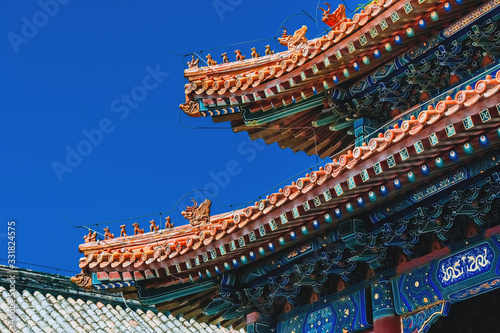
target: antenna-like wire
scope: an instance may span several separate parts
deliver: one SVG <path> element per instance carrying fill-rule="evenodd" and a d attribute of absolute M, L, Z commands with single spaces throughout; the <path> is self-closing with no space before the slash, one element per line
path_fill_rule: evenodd
<path fill-rule="evenodd" d="M 341 0 L 344 4 L 346 8 L 349 12 L 356 12 L 357 10 L 356 8 L 356 11 L 354 11 L 350 9 L 345 1 L 346 0 Z"/>
<path fill-rule="evenodd" d="M 149 217 L 153 216 L 160 215 L 160 222 L 161 220 L 161 215 L 170 213 L 175 210 L 183 198 L 192 193 L 199 192 L 206 192 L 211 194 L 214 196 L 216 204 L 220 207 L 223 208 L 227 207 L 231 207 L 235 205 L 246 205 L 251 203 L 255 201 L 255 200 L 250 201 L 246 202 L 227 205 L 221 205 L 219 202 L 218 196 L 214 193 L 208 190 L 201 189 L 199 190 L 194 190 L 186 193 L 180 197 L 171 210 L 162 212 L 149 214 L 122 219 L 109 221 L 95 223 L 96 226 L 100 225 L 116 223 L 131 220 L 135 220 L 140 219 L 145 217 Z M 83 228 L 89 230 L 96 231 L 87 225 L 75 226 L 63 215 L 68 221 L 70 225 L 74 228 Z M 100 233 L 97 233 L 103 237 L 105 236 Z"/>
<path fill-rule="evenodd" d="M 58 271 L 63 271 L 71 273 L 80 273 L 80 272 L 69 270 L 63 269 L 61 268 L 48 266 L 36 264 L 25 262 L 21 262 L 16 260 L 16 264 L 18 264 L 30 266 L 45 268 Z M 8 262 L 10 260 L 6 259 L 0 258 L 0 261 L 4 261 Z M 20 267 L 15 267 L 18 268 L 22 268 Z"/>

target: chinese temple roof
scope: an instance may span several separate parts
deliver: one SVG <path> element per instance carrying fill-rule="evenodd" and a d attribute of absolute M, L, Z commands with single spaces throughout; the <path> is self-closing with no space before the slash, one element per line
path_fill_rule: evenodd
<path fill-rule="evenodd" d="M 211 325 L 159 313 L 155 310 L 140 306 L 137 301 L 128 300 L 126 304 L 121 298 L 89 291 L 78 290 L 74 284 L 70 283 L 69 278 L 26 270 L 9 270 L 5 267 L 0 267 L 0 271 L 5 274 L 5 278 L 16 275 L 15 289 L 10 289 L 11 281 L 2 279 L 0 283 L 0 331 L 5 332 L 13 331 L 26 332 L 62 332 L 66 333 L 75 332 L 163 332 L 182 333 L 186 332 L 221 333 L 237 332 Z M 11 317 L 9 309 L 15 307 L 15 318 Z M 52 290 L 48 293 L 44 293 L 44 286 Z M 15 328 L 11 326 L 11 319 L 15 319 Z"/>
<path fill-rule="evenodd" d="M 264 199 L 239 211 L 212 216 L 203 212 L 203 205 L 209 205 L 208 200 L 193 211 L 206 219 L 204 223 L 191 219 L 191 225 L 159 230 L 154 228 L 146 233 L 138 227 L 139 231 L 134 235 L 106 239 L 99 242 L 93 241 L 80 245 L 80 249 L 86 256 L 81 259 L 80 266 L 84 272 L 101 272 L 105 281 L 131 281 L 153 279 L 158 276 L 154 272 L 159 269 L 168 270 L 178 275 L 167 280 L 167 285 L 184 281 L 197 280 L 207 274 L 216 275 L 215 267 L 208 267 L 200 272 L 200 255 L 210 254 L 212 258 L 204 261 L 211 261 L 221 255 L 226 256 L 230 254 L 238 261 L 239 249 L 244 247 L 250 234 L 257 234 L 263 220 L 281 219 L 281 225 L 295 218 L 306 223 L 306 215 L 317 215 L 317 209 L 309 213 L 310 208 L 316 205 L 315 199 L 330 207 L 348 204 L 354 210 L 363 201 L 369 206 L 372 199 L 367 196 L 381 185 L 395 179 L 399 173 L 411 173 L 416 179 L 423 170 L 416 170 L 425 167 L 430 169 L 440 151 L 446 151 L 466 141 L 468 137 L 496 131 L 498 117 L 488 116 L 491 122 L 482 124 L 483 111 L 499 103 L 500 71 L 494 79 L 489 75 L 475 83 L 475 88 L 468 86 L 453 96 L 444 95 L 421 110 L 414 110 L 408 120 L 404 120 L 361 146 L 357 147 L 315 171 L 300 178 Z M 271 227 L 271 232 L 281 234 L 279 223 Z M 469 128 L 465 120 L 473 124 L 482 123 L 479 127 L 473 126 Z M 231 249 L 231 254 L 220 250 L 225 246 Z M 297 204 L 311 202 L 308 209 Z M 209 253 L 214 248 L 218 248 L 216 256 Z M 446 160 L 452 157 L 443 157 L 443 166 Z M 435 142 L 428 141 L 429 134 Z M 436 171 L 445 169 L 437 166 Z M 352 198 L 360 202 L 351 202 Z M 448 134 L 453 131 L 453 137 Z"/>
<path fill-rule="evenodd" d="M 386 121 L 408 108 L 428 99 L 430 94 L 420 92 L 419 82 L 415 79 L 412 88 L 395 96 L 375 96 L 370 91 L 391 88 L 381 83 L 388 74 L 399 69 L 430 47 L 428 40 L 430 36 L 450 37 L 453 33 L 453 26 L 442 29 L 475 7 L 479 2 L 460 1 L 460 5 L 451 6 L 443 1 L 408 1 L 378 0 L 366 6 L 351 18 L 347 18 L 342 4 L 334 13 L 324 10 L 323 21 L 331 27 L 328 33 L 310 40 L 306 39 L 307 27 L 303 27 L 291 34 L 285 30 L 278 40 L 288 50 L 274 53 L 268 45 L 262 57 L 253 47 L 251 57 L 244 59 L 240 50 L 235 51 L 237 60 L 230 62 L 224 52 L 222 63 L 217 63 L 209 54 L 204 66 L 199 66 L 201 61 L 194 56 L 184 74 L 189 82 L 185 86 L 186 102 L 179 106 L 185 113 L 194 117 L 212 117 L 214 122 L 229 121 L 235 132 L 247 131 L 252 139 L 262 138 L 267 144 L 277 142 L 281 147 L 318 155 L 322 157 L 333 156 L 354 141 L 350 128 L 357 118 L 370 117 L 379 121 Z M 364 106 L 367 96 L 371 100 Z"/>
<path fill-rule="evenodd" d="M 195 57 L 184 75 L 191 81 L 185 88 L 187 102 L 180 107 L 192 116 L 212 116 L 214 121 L 230 121 L 235 130 L 248 130 L 252 138 L 266 136 L 268 142 L 280 141 L 293 149 L 335 157 L 331 162 L 305 175 L 254 204 L 239 210 L 211 216 L 209 200 L 189 207 L 182 214 L 191 224 L 173 228 L 169 216 L 164 226 L 150 220 L 149 232 L 135 223 L 133 235 L 124 224 L 114 235 L 107 227 L 101 241 L 90 230 L 79 250 L 83 255 L 79 263 L 82 273 L 72 278 L 80 287 L 109 290 L 126 287 L 128 297 L 198 321 L 241 328 L 250 310 L 266 308 L 274 316 L 327 295 L 344 290 L 347 285 L 366 280 L 382 269 L 392 269 L 399 273 L 428 255 L 434 258 L 450 251 L 450 239 L 458 242 L 473 234 L 499 232 L 488 215 L 498 207 L 500 177 L 497 172 L 500 159 L 500 66 L 498 62 L 500 1 L 475 2 L 459 1 L 451 8 L 448 2 L 419 0 L 415 1 L 380 1 L 367 7 L 350 21 L 342 15 L 342 7 L 333 14 L 325 12 L 324 21 L 332 25 L 330 34 L 311 41 L 305 39 L 305 26 L 292 35 L 284 34 L 280 40 L 288 46 L 288 51 L 218 64 L 208 58 L 209 66 L 199 67 Z M 350 130 L 362 139 L 353 145 Z M 284 304 L 275 305 L 275 299 L 287 299 Z M 459 219 L 458 215 L 470 218 L 469 224 Z M 307 136 L 312 124 L 316 136 Z"/>
<path fill-rule="evenodd" d="M 88 242 L 79 246 L 85 256 L 79 261 L 83 274 L 74 278 L 79 285 L 99 289 L 138 284 L 150 289 L 183 285 L 185 290 L 175 291 L 165 299 L 144 293 L 142 302 L 166 302 L 170 304 L 177 297 L 191 297 L 193 303 L 186 303 L 189 308 L 207 306 L 202 300 L 215 298 L 217 286 L 210 278 L 271 256 L 276 252 L 317 233 L 321 228 L 338 228 L 342 220 L 396 199 L 401 188 L 412 189 L 425 186 L 426 182 L 454 169 L 459 155 L 461 164 L 471 160 L 474 156 L 457 149 L 471 150 L 478 153 L 498 147 L 498 139 L 500 119 L 496 106 L 500 101 L 500 71 L 495 78 L 488 75 L 472 83 L 476 88 L 469 86 L 451 95 L 445 94 L 416 110 L 408 110 L 408 119 L 394 125 L 368 143 L 342 155 L 336 160 L 286 186 L 281 190 L 242 210 L 210 217 L 208 201 L 184 213 L 190 221 L 190 225 L 158 230 L 153 226 L 146 234 L 136 225 L 137 234 Z M 424 189 L 414 192 L 417 201 L 427 197 Z M 194 314 L 199 321 L 210 317 L 209 312 Z M 373 222 L 391 214 L 382 212 L 380 217 L 375 216 Z"/>

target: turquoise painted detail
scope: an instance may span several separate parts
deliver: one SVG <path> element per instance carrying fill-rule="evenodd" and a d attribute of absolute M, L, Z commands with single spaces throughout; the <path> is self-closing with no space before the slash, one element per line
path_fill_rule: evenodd
<path fill-rule="evenodd" d="M 435 163 L 438 168 L 442 168 L 444 166 L 444 162 L 442 158 L 441 157 L 437 157 L 435 160 Z"/>
<path fill-rule="evenodd" d="M 277 224 L 275 220 L 273 218 L 269 223 L 269 225 L 272 231 L 276 230 L 277 228 Z"/>
<path fill-rule="evenodd" d="M 293 261 L 309 254 L 313 251 L 318 249 L 321 246 L 319 242 L 309 242 L 304 244 L 299 244 L 288 250 L 282 252 L 276 257 L 271 260 L 262 260 L 257 266 L 253 266 L 244 274 L 239 277 L 242 282 L 246 284 L 247 283 L 270 272 L 272 272 L 284 266 Z M 330 235 L 323 242 L 328 242 L 332 241 L 336 239 Z M 274 244 L 271 248 L 275 249 Z"/>
<path fill-rule="evenodd" d="M 414 147 L 417 153 L 418 154 L 422 153 L 424 150 L 424 149 L 423 145 L 421 141 L 419 141 L 414 144 Z"/>
<path fill-rule="evenodd" d="M 367 170 L 366 169 L 364 170 L 360 173 L 360 176 L 363 182 L 365 182 L 369 180 L 370 178 Z"/>
<path fill-rule="evenodd" d="M 479 113 L 481 120 L 483 123 L 488 121 L 491 120 L 491 114 L 490 114 L 488 109 L 486 109 L 484 110 Z"/>
<path fill-rule="evenodd" d="M 310 313 L 305 320 L 303 332 L 306 333 L 330 333 L 334 332 L 334 323 L 336 318 L 332 308 L 330 306 L 323 308 L 314 312 Z"/>
<path fill-rule="evenodd" d="M 464 180 L 467 179 L 467 173 L 462 167 L 447 176 L 435 182 L 429 184 L 413 192 L 410 197 L 413 202 L 417 202 L 422 200 L 434 194 L 444 190 L 447 188 Z"/>
<path fill-rule="evenodd" d="M 416 178 L 414 173 L 411 170 L 407 175 L 409 182 L 413 182 L 411 183 L 415 182 Z"/>
<path fill-rule="evenodd" d="M 431 277 L 432 271 L 430 266 L 424 266 L 413 271 L 402 275 L 396 279 L 392 280 L 392 285 L 394 293 L 395 310 L 397 314 L 402 315 L 416 311 L 423 307 L 425 307 L 444 299 L 442 294 L 434 283 Z"/>
<path fill-rule="evenodd" d="M 348 296 L 337 299 L 331 297 L 323 299 L 321 303 L 314 307 L 306 306 L 295 310 L 287 314 L 278 324 L 278 333 L 333 333 L 356 332 L 365 331 L 371 328 L 372 325 L 368 322 L 366 310 L 367 308 L 366 303 L 369 299 L 364 289 Z"/>
<path fill-rule="evenodd" d="M 343 194 L 343 190 L 341 184 L 336 184 L 334 188 L 337 195 L 338 196 L 342 195 Z"/>
<path fill-rule="evenodd" d="M 402 160 L 403 161 L 408 160 L 406 159 L 410 158 L 409 152 L 408 152 L 407 148 L 403 148 L 400 152 L 400 156 Z"/>
<path fill-rule="evenodd" d="M 432 133 L 429 137 L 429 141 L 432 146 L 433 146 L 439 143 L 439 141 L 437 137 L 436 133 Z"/>
<path fill-rule="evenodd" d="M 312 96 L 306 99 L 306 95 L 302 93 L 301 96 L 304 99 L 294 104 L 275 108 L 271 110 L 264 112 L 258 112 L 252 113 L 248 108 L 244 107 L 241 108 L 244 121 L 246 126 L 259 126 L 267 123 L 273 121 L 284 118 L 323 104 L 323 100 L 324 96 L 321 94 L 317 94 Z"/>
<path fill-rule="evenodd" d="M 91 275 L 92 286 L 93 285 L 97 285 L 102 283 L 97 279 L 97 274 L 96 272 L 92 272 Z"/>
<path fill-rule="evenodd" d="M 465 152 L 467 155 L 471 155 L 472 154 L 474 150 L 471 144 L 469 143 L 465 143 L 463 146 L 464 153 Z"/>
<path fill-rule="evenodd" d="M 374 320 L 395 314 L 394 309 L 394 304 L 392 288 L 390 281 L 387 279 L 382 279 L 371 286 L 371 291 L 373 314 L 373 318 Z"/>
<path fill-rule="evenodd" d="M 194 283 L 189 282 L 182 284 L 182 287 L 179 286 L 174 288 L 170 287 L 150 288 L 138 288 L 138 297 L 142 304 L 148 305 L 152 305 L 160 303 L 174 300 L 184 296 L 193 295 L 197 293 L 204 292 L 213 288 L 217 285 L 214 281 L 210 280 L 204 280 L 202 281 L 198 281 Z"/>
<path fill-rule="evenodd" d="M 392 155 L 390 156 L 386 159 L 387 161 L 388 167 L 391 168 L 395 167 L 396 166 L 396 162 L 394 156 Z"/>
<path fill-rule="evenodd" d="M 354 177 L 350 177 L 347 182 L 348 184 L 348 188 L 351 189 L 355 187 L 356 187 L 356 183 L 355 182 Z"/>
<path fill-rule="evenodd" d="M 468 130 L 474 127 L 475 126 L 473 121 L 471 117 L 469 116 L 462 120 L 465 129 Z"/>
<path fill-rule="evenodd" d="M 450 137 L 456 134 L 456 131 L 453 124 L 449 124 L 451 125 L 448 125 L 445 129 L 447 136 Z"/>

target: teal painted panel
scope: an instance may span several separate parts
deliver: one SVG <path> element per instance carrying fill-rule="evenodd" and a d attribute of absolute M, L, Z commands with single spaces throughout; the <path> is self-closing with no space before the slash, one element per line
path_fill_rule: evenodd
<path fill-rule="evenodd" d="M 461 248 L 446 257 L 414 270 L 391 279 L 393 289 L 394 304 L 396 313 L 400 315 L 407 315 L 428 307 L 432 304 L 442 301 L 456 302 L 488 291 L 500 287 L 500 244 L 494 235 L 491 239 Z"/>
<path fill-rule="evenodd" d="M 305 306 L 295 310 L 288 314 L 285 319 L 278 324 L 278 333 L 338 333 L 363 331 L 373 327 L 367 315 L 366 293 L 364 289 L 357 292 L 341 298 L 333 300 L 324 300 L 313 306 Z"/>

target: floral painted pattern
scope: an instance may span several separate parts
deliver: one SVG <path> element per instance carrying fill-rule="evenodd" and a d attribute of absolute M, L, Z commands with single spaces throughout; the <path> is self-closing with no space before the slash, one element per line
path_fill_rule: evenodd
<path fill-rule="evenodd" d="M 335 321 L 333 309 L 329 306 L 313 312 L 308 315 L 305 322 L 303 332 L 306 333 L 331 333 L 334 329 L 333 325 Z"/>

